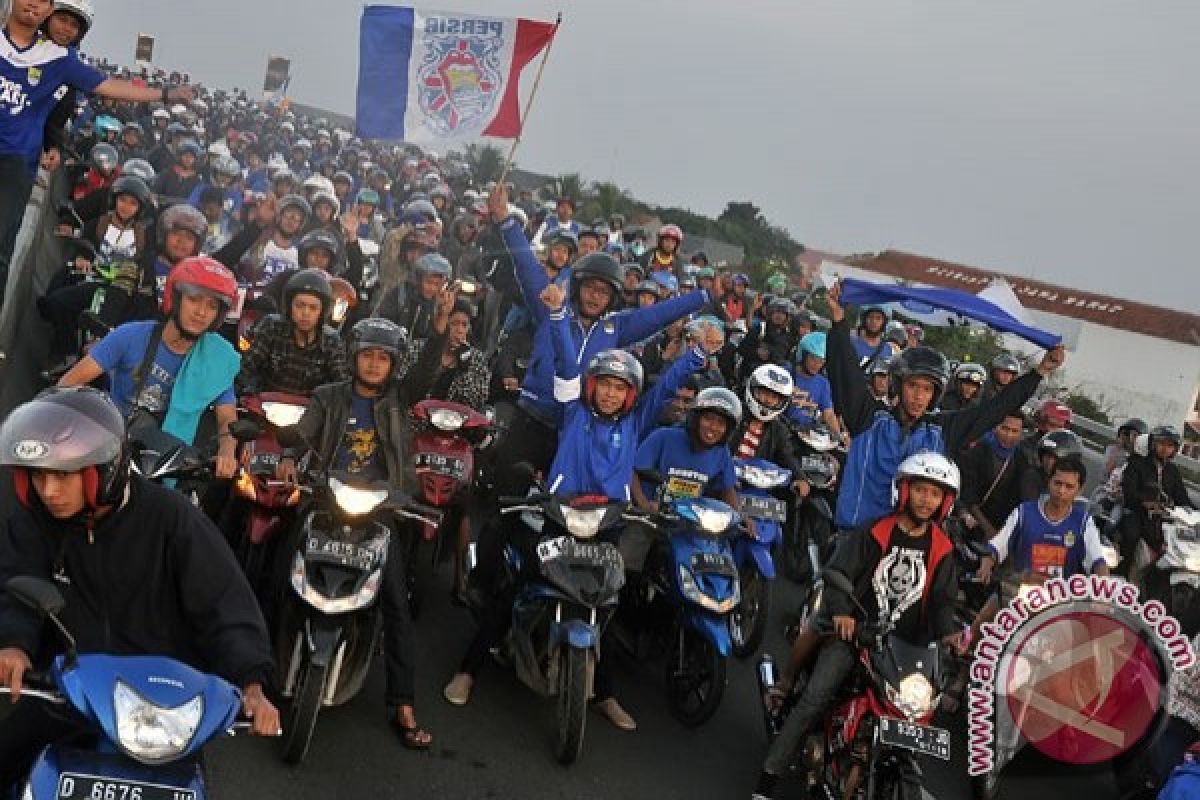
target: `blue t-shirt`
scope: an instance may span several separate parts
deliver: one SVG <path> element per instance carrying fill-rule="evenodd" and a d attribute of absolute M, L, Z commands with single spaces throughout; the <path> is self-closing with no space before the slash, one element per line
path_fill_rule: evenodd
<path fill-rule="evenodd" d="M 14 46 L 6 29 L 0 39 L 0 155 L 16 155 L 24 158 L 31 174 L 35 175 L 42 150 L 44 128 L 47 118 L 59 100 L 72 86 L 89 93 L 108 78 L 104 73 L 84 63 L 75 49 L 61 47 L 41 35 L 26 50 Z"/>
<path fill-rule="evenodd" d="M 124 324 L 113 330 L 93 347 L 88 354 L 109 374 L 111 395 L 123 415 L 128 415 L 134 404 L 134 374 L 144 358 L 155 323 L 151 321 L 139 321 Z M 146 373 L 137 406 L 161 416 L 167 411 L 175 379 L 186 356 L 175 353 L 160 341 L 152 364 Z M 232 384 L 218 395 L 215 405 L 236 405 L 236 398 Z"/>
<path fill-rule="evenodd" d="M 334 461 L 334 468 L 351 474 L 361 478 L 365 481 L 378 481 L 387 479 L 386 468 L 380 448 L 380 438 L 374 415 L 374 399 L 361 396 L 355 391 L 353 395 L 351 413 Z"/>
<path fill-rule="evenodd" d="M 635 468 L 654 470 L 663 475 L 668 495 L 674 498 L 695 497 L 720 492 L 734 487 L 736 482 L 733 460 L 728 447 L 724 444 L 701 450 L 693 450 L 690 435 L 684 426 L 676 426 L 657 429 L 647 437 L 638 449 L 635 460 Z M 643 490 L 648 497 L 654 497 L 655 487 L 643 482 Z"/>
<path fill-rule="evenodd" d="M 832 399 L 831 388 L 827 378 L 822 374 L 811 376 L 798 368 L 793 371 L 794 386 L 793 401 L 788 410 L 788 418 L 806 428 L 818 421 L 822 412 L 832 408 Z"/>

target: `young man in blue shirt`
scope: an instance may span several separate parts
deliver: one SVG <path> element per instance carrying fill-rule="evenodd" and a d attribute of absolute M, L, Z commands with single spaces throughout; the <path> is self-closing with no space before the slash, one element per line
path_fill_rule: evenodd
<path fill-rule="evenodd" d="M 38 30 L 55 9 L 51 0 L 14 0 L 4 28 L 4 37 L 0 39 L 0 299 L 7 283 L 8 267 L 42 152 L 45 123 L 60 98 L 72 88 L 111 99 L 142 103 L 177 99 L 190 100 L 193 93 L 191 87 L 177 87 L 171 90 L 135 86 L 132 82 L 109 78 L 102 72 L 84 63 L 75 48 L 59 46 Z"/>

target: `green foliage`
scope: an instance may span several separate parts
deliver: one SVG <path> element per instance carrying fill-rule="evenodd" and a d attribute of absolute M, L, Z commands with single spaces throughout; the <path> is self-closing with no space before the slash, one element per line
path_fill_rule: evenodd
<path fill-rule="evenodd" d="M 578 209 L 587 200 L 587 196 L 585 188 L 585 182 L 579 172 L 559 174 L 556 182 L 558 191 L 560 197 L 569 197 L 574 199 Z"/>
<path fill-rule="evenodd" d="M 590 221 L 597 217 L 609 218 L 612 214 L 620 213 L 627 218 L 638 209 L 638 204 L 629 191 L 611 182 L 594 182 L 590 186 L 579 214 L 580 219 Z"/>
<path fill-rule="evenodd" d="M 925 329 L 924 344 L 940 351 L 949 359 L 960 362 L 969 361 L 986 365 L 1003 349 L 1000 338 L 990 329 L 962 326 L 949 326 L 947 327 L 929 327 Z"/>
<path fill-rule="evenodd" d="M 465 152 L 466 158 L 477 181 L 481 185 L 490 181 L 496 181 L 500 178 L 504 165 L 506 154 L 498 147 L 488 144 L 480 145 L 475 143 L 466 145 Z M 515 161 L 512 167 L 516 166 Z"/>
<path fill-rule="evenodd" d="M 1061 401 L 1070 408 L 1074 414 L 1110 426 L 1114 424 L 1109 411 L 1103 403 L 1103 397 L 1098 401 L 1089 396 L 1084 394 L 1076 388 L 1068 391 Z"/>

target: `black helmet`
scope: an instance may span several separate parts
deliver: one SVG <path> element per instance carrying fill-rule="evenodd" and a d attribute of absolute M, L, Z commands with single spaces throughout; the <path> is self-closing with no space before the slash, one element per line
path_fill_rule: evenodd
<path fill-rule="evenodd" d="M 786 314 L 790 317 L 795 310 L 794 306 L 788 298 L 776 296 L 771 298 L 766 305 L 766 311 L 768 315 L 777 312 L 782 312 Z"/>
<path fill-rule="evenodd" d="M 935 388 L 934 395 L 930 405 L 931 410 L 937 406 L 949 381 L 950 369 L 948 359 L 938 351 L 926 346 L 920 346 L 903 350 L 890 360 L 891 394 L 898 397 L 902 383 L 910 377 L 925 377 L 933 381 Z"/>
<path fill-rule="evenodd" d="M 315 296 L 321 301 L 322 313 L 322 322 L 327 318 L 332 308 L 332 291 L 327 274 L 322 270 L 315 268 L 306 268 L 295 272 L 286 282 L 283 293 L 284 306 L 283 311 L 286 318 L 290 319 L 291 307 L 295 296 L 299 294 L 310 294 Z"/>
<path fill-rule="evenodd" d="M 324 229 L 316 229 L 305 235 L 300 241 L 297 247 L 299 265 L 303 267 L 306 263 L 306 257 L 309 252 L 316 249 L 327 249 L 331 255 L 330 270 L 334 269 L 340 264 L 342 256 L 342 249 L 341 240 L 333 233 Z"/>
<path fill-rule="evenodd" d="M 142 179 L 133 175 L 124 175 L 111 184 L 109 210 L 115 209 L 116 199 L 121 195 L 128 195 L 134 197 L 139 203 L 138 217 L 144 217 L 149 214 L 153 201 L 153 194 L 150 189 Z"/>
<path fill-rule="evenodd" d="M 369 349 L 380 349 L 388 353 L 391 358 L 391 369 L 389 377 L 394 376 L 399 366 L 400 360 L 407 344 L 407 333 L 405 329 L 388 319 L 379 317 L 371 317 L 362 320 L 355 324 L 351 332 L 349 344 L 349 353 L 352 359 L 361 351 Z"/>
<path fill-rule="evenodd" d="M 724 441 L 728 442 L 742 419 L 742 406 L 740 401 L 733 391 L 724 387 L 715 386 L 702 389 L 696 396 L 687 416 L 687 428 L 694 436 L 700 414 L 704 412 L 711 412 L 719 414 L 725 417 L 728 423 Z"/>
<path fill-rule="evenodd" d="M 1037 451 L 1039 456 L 1046 454 L 1055 455 L 1058 459 L 1071 458 L 1081 459 L 1083 454 L 1082 442 L 1076 434 L 1067 430 L 1059 430 L 1044 434 L 1038 442 Z"/>
<path fill-rule="evenodd" d="M 1175 427 L 1168 425 L 1158 425 L 1149 431 L 1150 445 L 1152 447 L 1160 440 L 1171 441 L 1177 448 L 1182 444 L 1182 438 L 1180 433 Z"/>
<path fill-rule="evenodd" d="M 1143 420 L 1139 418 L 1131 418 L 1118 427 L 1117 431 L 1118 435 L 1128 431 L 1131 431 L 1137 434 L 1148 434 L 1150 431 L 1148 424 Z"/>
<path fill-rule="evenodd" d="M 140 158 L 131 158 L 126 160 L 122 167 L 122 175 L 135 176 L 142 179 L 149 186 L 154 180 L 156 176 L 156 172 L 154 168 L 147 160 Z"/>
<path fill-rule="evenodd" d="M 561 228 L 556 228 L 546 234 L 543 240 L 547 250 L 551 247 L 557 244 L 565 244 L 568 248 L 572 257 L 578 252 L 579 246 L 578 236 L 569 229 Z"/>
<path fill-rule="evenodd" d="M 611 255 L 599 251 L 585 256 L 573 265 L 570 289 L 572 303 L 577 304 L 579 300 L 579 288 L 586 279 L 596 279 L 607 283 L 612 289 L 612 298 L 605 313 L 612 311 L 619 305 L 623 286 L 623 278 L 624 272 L 619 264 Z"/>
<path fill-rule="evenodd" d="M 593 227 L 581 226 L 579 233 L 577 235 L 577 239 L 581 239 L 586 236 L 593 237 L 598 241 L 607 236 L 607 231 L 605 228 L 603 235 L 601 232 L 602 229 Z"/>
<path fill-rule="evenodd" d="M 124 420 L 117 407 L 106 393 L 89 387 L 54 388 L 43 391 L 32 400 L 14 409 L 0 428 L 0 465 L 11 467 L 17 498 L 24 505 L 29 506 L 30 469 L 44 469 L 64 472 L 93 471 L 91 479 L 85 480 L 86 502 L 90 509 L 118 503 L 127 485 L 129 472 Z"/>
<path fill-rule="evenodd" d="M 592 358 L 583 374 L 583 383 L 582 402 L 589 408 L 596 412 L 593 400 L 594 396 L 596 379 L 602 376 L 611 376 L 630 384 L 631 390 L 627 395 L 621 414 L 628 412 L 641 394 L 644 379 L 642 366 L 636 358 L 626 351 L 618 349 L 609 349 L 600 352 Z"/>
<path fill-rule="evenodd" d="M 993 371 L 1007 371 L 1017 373 L 1020 371 L 1020 364 L 1016 357 L 1007 352 L 1003 352 L 996 355 L 991 361 L 990 368 Z"/>

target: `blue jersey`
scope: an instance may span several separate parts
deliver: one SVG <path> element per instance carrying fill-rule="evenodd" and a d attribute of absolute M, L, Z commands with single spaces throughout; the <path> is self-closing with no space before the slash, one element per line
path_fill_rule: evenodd
<path fill-rule="evenodd" d="M 110 394 L 123 415 L 128 415 L 134 405 L 134 375 L 144 359 L 154 327 L 158 323 L 151 321 L 136 321 L 119 326 L 94 345 L 89 354 L 110 377 Z M 171 350 L 160 339 L 154 359 L 146 373 L 136 405 L 155 414 L 166 414 L 175 380 L 186 357 Z M 222 391 L 214 402 L 218 405 L 236 405 L 236 399 L 232 385 Z"/>
<path fill-rule="evenodd" d="M 108 78 L 104 73 L 84 63 L 73 48 L 61 47 L 40 35 L 31 46 L 22 50 L 13 44 L 6 30 L 0 40 L 0 155 L 16 155 L 24 158 L 31 174 L 35 175 L 42 150 L 44 128 L 48 117 L 58 101 L 73 87 L 90 93 Z"/>
<path fill-rule="evenodd" d="M 1016 508 L 989 545 L 999 564 L 1007 558 L 1016 572 L 1034 571 L 1051 578 L 1066 578 L 1076 574 L 1092 571 L 1104 559 L 1098 532 L 1089 513 L 1088 502 L 1077 500 L 1065 517 L 1053 522 L 1044 514 L 1044 505 L 1047 498 L 1043 496 L 1037 500 L 1026 501 Z"/>
<path fill-rule="evenodd" d="M 634 465 L 638 469 L 658 471 L 664 477 L 666 493 L 672 498 L 694 497 L 721 492 L 734 487 L 736 482 L 733 460 L 728 447 L 723 444 L 699 450 L 695 449 L 687 428 L 682 426 L 657 429 L 647 437 L 638 450 Z M 655 487 L 642 483 L 647 497 L 654 497 Z"/>
<path fill-rule="evenodd" d="M 945 444 L 941 426 L 924 418 L 909 429 L 904 428 L 890 411 L 878 410 L 869 428 L 855 436 L 844 466 L 839 486 L 835 522 L 839 529 L 857 529 L 893 511 L 892 481 L 901 462 L 908 457 L 923 452 L 945 453 Z"/>
<path fill-rule="evenodd" d="M 794 384 L 793 401 L 787 412 L 789 419 L 803 426 L 809 426 L 818 421 L 822 413 L 832 407 L 832 392 L 827 378 L 821 374 L 811 376 L 797 368 L 793 374 Z"/>

